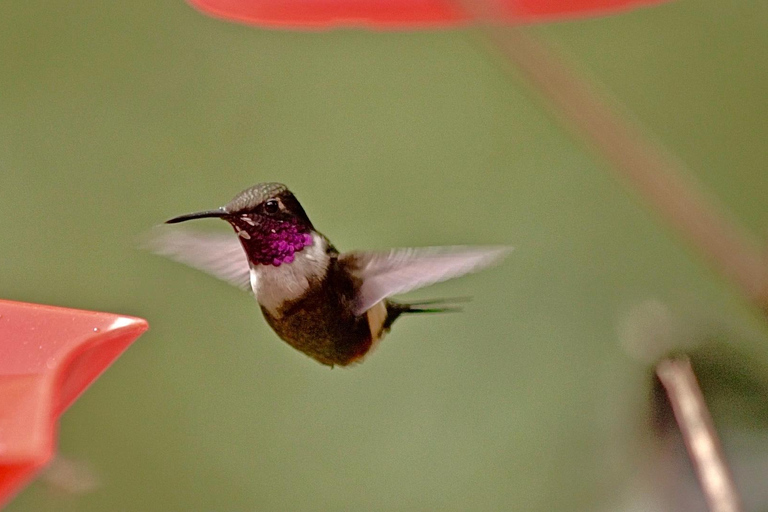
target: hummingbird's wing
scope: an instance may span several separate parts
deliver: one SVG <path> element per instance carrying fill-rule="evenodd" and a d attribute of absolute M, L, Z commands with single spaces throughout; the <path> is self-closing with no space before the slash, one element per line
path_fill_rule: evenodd
<path fill-rule="evenodd" d="M 444 247 L 394 249 L 387 252 L 348 252 L 340 256 L 340 261 L 348 265 L 351 273 L 361 281 L 355 309 L 355 314 L 362 314 L 384 298 L 413 290 L 479 270 L 498 262 L 506 256 L 512 248 L 506 247 L 485 247 L 456 246 Z"/>
<path fill-rule="evenodd" d="M 210 274 L 244 290 L 251 291 L 250 274 L 250 267 L 245 253 L 237 237 L 232 234 L 212 233 L 177 228 L 169 229 L 159 227 L 148 234 L 143 243 L 143 247 L 153 252 Z"/>

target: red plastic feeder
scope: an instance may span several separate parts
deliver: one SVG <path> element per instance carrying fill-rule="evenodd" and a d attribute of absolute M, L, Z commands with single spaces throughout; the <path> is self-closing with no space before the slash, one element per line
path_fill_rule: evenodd
<path fill-rule="evenodd" d="M 137 338 L 148 328 L 148 323 L 142 319 L 111 314 L 0 300 L 0 507 L 27 483 L 49 462 L 55 451 L 57 422 L 59 417 L 88 386 Z"/>
<path fill-rule="evenodd" d="M 243 23 L 271 27 L 302 29 L 327 29 L 341 26 L 383 29 L 408 29 L 428 27 L 448 27 L 473 22 L 473 16 L 467 11 L 467 7 L 481 8 L 491 8 L 501 21 L 511 23 L 527 23 L 606 15 L 625 10 L 662 3 L 669 0 L 333 0 L 187 0 L 194 6 L 209 15 Z"/>

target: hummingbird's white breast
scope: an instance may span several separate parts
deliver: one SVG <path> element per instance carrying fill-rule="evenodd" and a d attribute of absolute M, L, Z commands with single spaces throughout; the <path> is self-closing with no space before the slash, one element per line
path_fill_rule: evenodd
<path fill-rule="evenodd" d="M 285 302 L 297 299 L 303 296 L 309 288 L 311 280 L 323 279 L 327 273 L 330 262 L 330 257 L 327 253 L 327 241 L 317 233 L 313 233 L 313 244 L 295 253 L 295 259 L 290 263 L 284 263 L 279 266 L 267 265 L 250 265 L 250 276 L 251 286 L 255 296 L 260 305 L 267 309 L 272 316 L 279 317 L 279 309 Z"/>

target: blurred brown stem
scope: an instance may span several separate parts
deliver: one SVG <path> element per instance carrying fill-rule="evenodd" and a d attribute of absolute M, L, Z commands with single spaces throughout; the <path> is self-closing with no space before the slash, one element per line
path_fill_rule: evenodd
<path fill-rule="evenodd" d="M 747 298 L 768 315 L 768 273 L 765 254 L 760 243 L 727 215 L 725 207 L 703 192 L 682 164 L 649 139 L 624 116 L 618 115 L 609 107 L 606 94 L 598 95 L 590 83 L 574 72 L 539 40 L 527 34 L 518 27 L 501 25 L 493 21 L 499 19 L 493 0 L 456 0 L 483 27 L 488 38 L 509 62 L 518 69 L 549 102 L 575 133 L 611 164 L 611 168 L 639 193 L 661 217 L 698 249 L 708 262 L 739 287 Z"/>
<path fill-rule="evenodd" d="M 694 467 L 710 510 L 714 512 L 740 512 L 741 503 L 722 452 L 721 446 L 711 418 L 689 360 L 686 358 L 670 359 L 661 360 L 656 369 L 656 374 L 665 389 Z"/>

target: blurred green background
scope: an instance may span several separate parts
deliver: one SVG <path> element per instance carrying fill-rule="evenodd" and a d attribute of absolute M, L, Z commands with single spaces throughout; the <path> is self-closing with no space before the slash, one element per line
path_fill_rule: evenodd
<path fill-rule="evenodd" d="M 768 365 L 768 334 L 764 320 L 598 160 L 570 137 L 536 94 L 469 30 L 379 33 L 354 30 L 302 33 L 256 29 L 204 17 L 180 0 L 151 2 L 33 1 L 0 5 L 0 280 L 3 298 L 136 315 L 147 318 L 152 328 L 62 417 L 60 452 L 90 465 L 99 486 L 81 495 L 38 481 L 11 502 L 8 511 L 473 510 L 618 510 L 631 508 L 653 450 L 647 423 L 649 370 L 645 360 L 631 355 L 651 324 L 677 343 L 715 335 L 759 364 Z M 421 291 L 417 298 L 473 295 L 463 314 L 402 319 L 375 354 L 359 367 L 329 370 L 288 347 L 269 330 L 250 296 L 203 274 L 136 249 L 137 236 L 172 215 L 221 206 L 247 185 L 274 180 L 290 185 L 316 225 L 341 249 L 474 243 L 515 245 L 516 251 L 501 267 Z M 767 233 L 768 9 L 764 1 L 729 2 L 684 0 L 612 17 L 529 27 L 612 93 L 759 237 Z M 224 222 L 200 221 L 212 229 L 228 230 Z"/>

